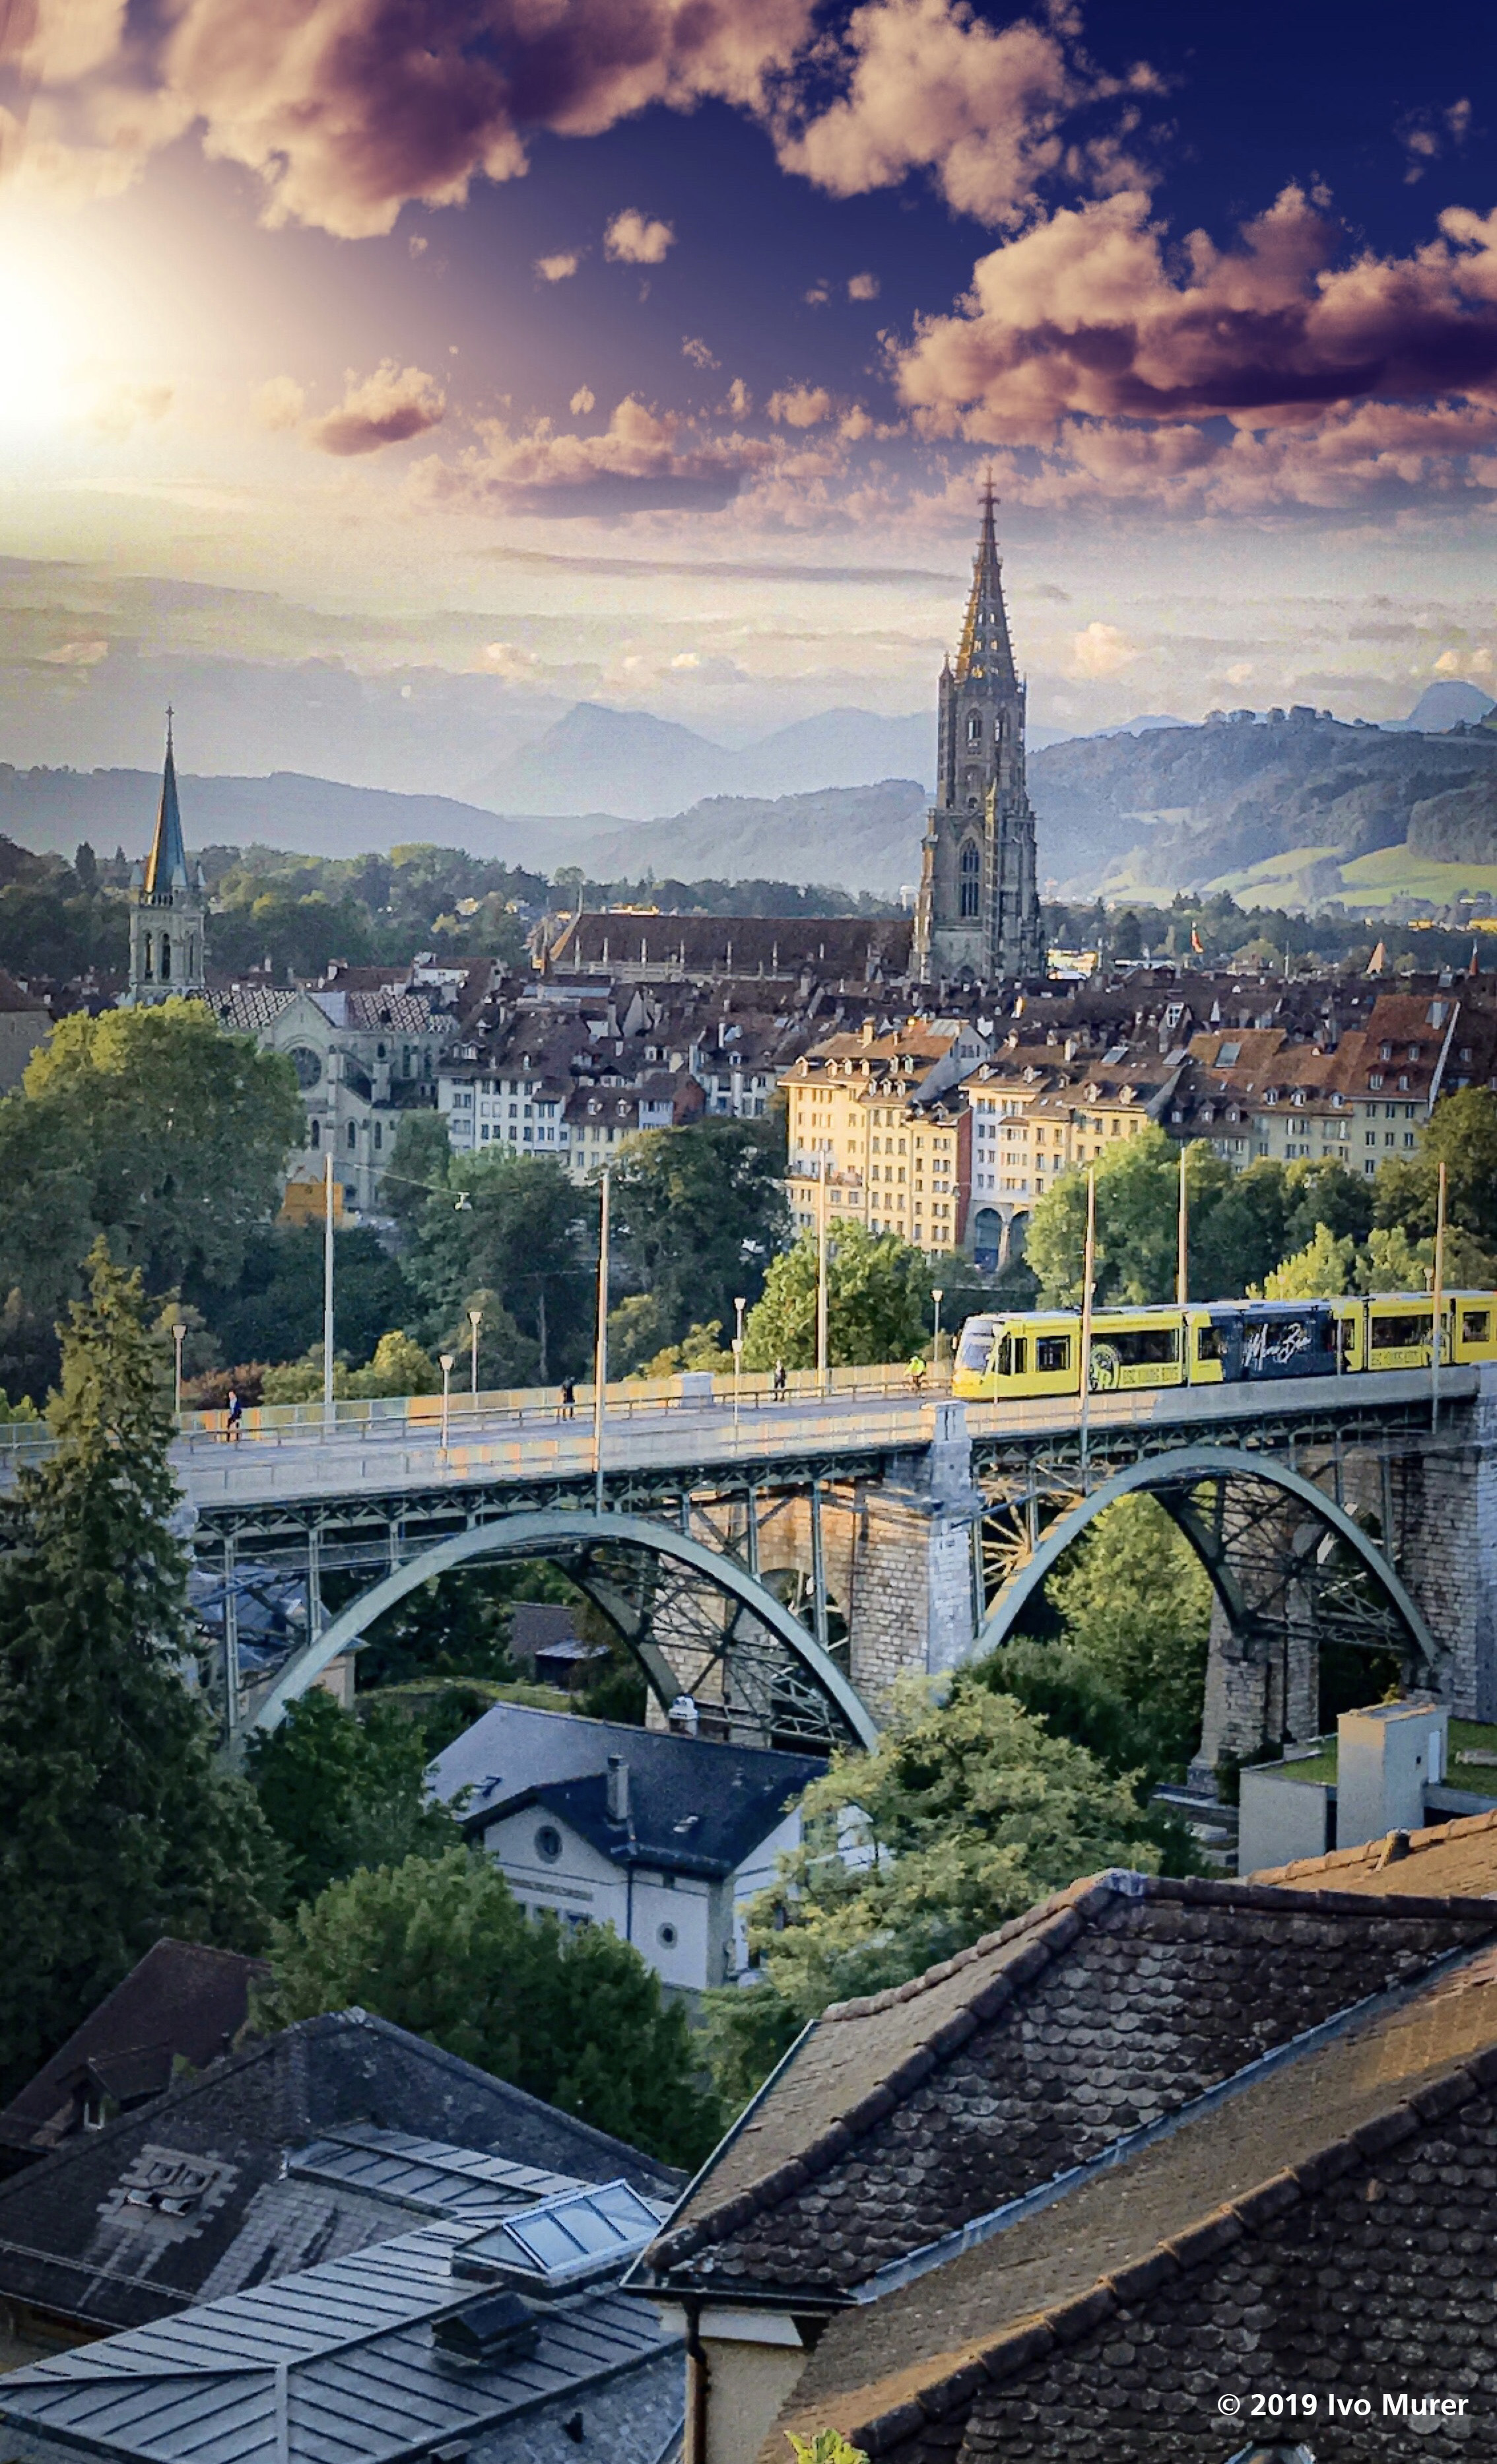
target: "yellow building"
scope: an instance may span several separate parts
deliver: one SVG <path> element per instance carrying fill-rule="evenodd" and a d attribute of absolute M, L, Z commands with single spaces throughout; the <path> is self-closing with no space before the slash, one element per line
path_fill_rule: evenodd
<path fill-rule="evenodd" d="M 1025 1214 L 1066 1169 L 1098 1160 L 1116 1141 L 1137 1134 L 1150 1122 L 1159 1120 L 1179 1075 L 1179 1065 L 1130 1049 L 1115 1048 L 1101 1059 L 1042 1045 L 1025 1049 L 1014 1042 L 973 1073 L 963 1087 L 971 1115 L 971 1247 L 979 1264 L 1006 1263 L 1015 1217 Z"/>
<path fill-rule="evenodd" d="M 870 1020 L 859 1032 L 830 1038 L 801 1058 L 782 1082 L 786 1099 L 789 1161 L 787 1195 L 798 1230 L 816 1227 L 824 1195 L 828 1227 L 854 1221 L 874 1231 L 891 1231 L 931 1252 L 957 1248 L 964 1239 L 970 1171 L 970 1127 L 963 1081 L 988 1051 L 988 1040 L 962 1021 L 916 1018 L 881 1036 Z"/>

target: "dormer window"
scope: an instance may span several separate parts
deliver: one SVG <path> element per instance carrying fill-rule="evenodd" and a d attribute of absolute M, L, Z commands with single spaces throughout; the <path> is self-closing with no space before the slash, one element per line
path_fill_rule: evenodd
<path fill-rule="evenodd" d="M 1400 1090 L 1408 1091 L 1411 1083 L 1408 1073 L 1404 1072 L 1399 1075 L 1398 1084 Z"/>
<path fill-rule="evenodd" d="M 1384 1062 L 1391 1061 L 1393 1057 L 1393 1047 L 1391 1042 L 1383 1042 L 1379 1048 L 1379 1056 Z"/>
<path fill-rule="evenodd" d="M 1368 1082 L 1369 1089 L 1379 1090 L 1383 1085 L 1383 1078 L 1382 1073 L 1374 1071 L 1369 1074 Z"/>

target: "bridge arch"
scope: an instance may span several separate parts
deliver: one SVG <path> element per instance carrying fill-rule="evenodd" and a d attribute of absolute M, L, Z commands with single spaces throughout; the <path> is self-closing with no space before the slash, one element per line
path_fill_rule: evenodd
<path fill-rule="evenodd" d="M 1280 1566 L 1278 1587 L 1326 1574 L 1333 1545 L 1340 1542 L 1369 1588 L 1374 1613 L 1356 1640 L 1397 1649 L 1432 1676 L 1442 1657 L 1419 1608 L 1384 1554 L 1350 1514 L 1310 1479 L 1266 1453 L 1204 1443 L 1144 1456 L 1074 1499 L 1050 1522 L 1041 1542 L 1000 1588 L 979 1624 L 972 1654 L 979 1657 L 1007 1641 L 1026 1607 L 1064 1553 L 1106 1507 L 1125 1496 L 1141 1492 L 1154 1496 L 1190 1543 L 1207 1573 L 1228 1622 L 1241 1638 L 1265 1617 L 1268 1595 L 1253 1589 L 1223 1516 L 1210 1522 L 1196 1506 L 1197 1491 L 1214 1483 L 1222 1499 L 1232 1485 L 1306 1508 L 1311 1528 L 1309 1545 L 1296 1548 L 1291 1564 Z"/>
<path fill-rule="evenodd" d="M 872 1748 L 878 1735 L 873 1718 L 851 1683 L 787 1606 L 733 1559 L 662 1522 L 624 1513 L 577 1508 L 553 1508 L 491 1518 L 416 1552 L 346 1606 L 287 1662 L 255 1713 L 253 1728 L 274 1730 L 289 1707 L 337 1657 L 355 1647 L 377 1617 L 431 1577 L 483 1557 L 554 1555 L 609 1618 L 636 1658 L 657 1701 L 665 1707 L 682 1689 L 682 1674 L 654 1632 L 649 1611 L 631 1598 L 621 1573 L 630 1562 L 649 1561 L 677 1579 L 679 1602 L 707 1588 L 717 1601 L 718 1659 L 726 1683 L 728 1652 L 740 1688 L 748 1688 L 741 1712 L 768 1731 L 780 1704 L 779 1728 L 810 1739 Z"/>

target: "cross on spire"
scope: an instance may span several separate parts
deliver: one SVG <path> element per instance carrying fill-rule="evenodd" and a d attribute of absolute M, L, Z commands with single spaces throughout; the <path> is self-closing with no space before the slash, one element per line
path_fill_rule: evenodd
<path fill-rule="evenodd" d="M 985 469 L 980 495 L 981 517 L 971 591 L 955 671 L 958 684 L 972 677 L 995 678 L 1002 688 L 1015 690 L 1017 682 L 1002 590 L 1002 571 L 996 537 L 995 515 L 996 495 L 991 466 Z"/>

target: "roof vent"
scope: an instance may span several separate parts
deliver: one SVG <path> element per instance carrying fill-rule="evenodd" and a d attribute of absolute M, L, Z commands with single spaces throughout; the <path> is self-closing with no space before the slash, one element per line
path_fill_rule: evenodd
<path fill-rule="evenodd" d="M 611 1824 L 625 1825 L 629 1820 L 629 1773 L 627 1762 L 621 1754 L 611 1753 L 606 1758 L 606 1815 Z"/>
<path fill-rule="evenodd" d="M 539 2341 L 539 2323 L 528 2302 L 517 2292 L 502 2290 L 481 2296 L 437 2321 L 433 2330 L 433 2343 L 445 2352 L 468 2361 L 488 2365 L 530 2356 Z"/>

